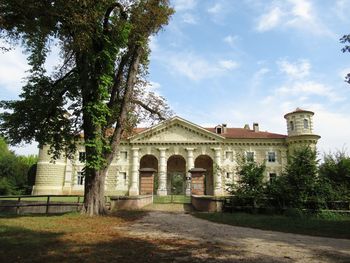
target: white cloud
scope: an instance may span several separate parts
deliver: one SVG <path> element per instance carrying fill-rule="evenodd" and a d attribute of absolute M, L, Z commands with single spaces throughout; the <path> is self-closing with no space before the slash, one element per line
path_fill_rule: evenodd
<path fill-rule="evenodd" d="M 289 0 L 287 1 L 275 2 L 275 1 L 267 5 L 267 11 L 261 15 L 257 21 L 256 30 L 262 32 L 271 30 L 277 28 L 295 28 L 299 30 L 307 31 L 313 34 L 318 35 L 323 35 L 332 37 L 336 36 L 322 21 L 319 17 L 316 12 L 316 8 L 311 1 L 307 0 Z"/>
<path fill-rule="evenodd" d="M 345 21 L 349 21 L 349 17 L 348 14 L 350 11 L 350 1 L 346 0 L 337 0 L 333 8 L 333 13 L 341 20 L 347 22 Z"/>
<path fill-rule="evenodd" d="M 224 69 L 230 70 L 235 69 L 240 65 L 236 62 L 231 60 L 220 60 L 219 63 L 220 66 Z"/>
<path fill-rule="evenodd" d="M 327 153 L 330 151 L 334 152 L 334 151 L 343 149 L 344 148 L 349 150 L 350 144 L 350 132 L 348 128 L 348 123 L 350 123 L 350 115 L 338 112 L 334 112 L 323 108 L 323 107 L 314 108 L 313 111 L 315 111 L 314 121 L 315 133 L 320 135 L 321 137 L 318 144 L 318 149 L 320 153 Z"/>
<path fill-rule="evenodd" d="M 309 21 L 314 20 L 315 18 L 315 17 L 312 13 L 313 7 L 311 3 L 307 0 L 290 0 L 288 1 L 292 4 L 292 8 L 291 12 L 295 17 L 295 19 L 298 18 L 302 20 Z"/>
<path fill-rule="evenodd" d="M 174 0 L 172 1 L 174 5 L 176 11 L 180 11 L 189 10 L 195 8 L 197 4 L 197 1 L 195 0 Z"/>
<path fill-rule="evenodd" d="M 279 66 L 279 70 L 284 73 L 288 76 L 295 79 L 300 79 L 305 77 L 309 75 L 311 66 L 308 60 L 302 59 L 294 63 L 288 61 L 284 59 L 277 61 L 277 65 Z"/>
<path fill-rule="evenodd" d="M 174 74 L 179 74 L 185 76 L 190 79 L 196 81 L 203 79 L 208 78 L 216 77 L 238 67 L 238 63 L 234 61 L 230 60 L 226 60 L 210 61 L 200 56 L 196 55 L 192 53 L 179 53 L 175 54 L 164 54 L 158 58 L 168 65 L 169 70 Z"/>
<path fill-rule="evenodd" d="M 208 13 L 213 14 L 217 14 L 221 13 L 223 9 L 223 5 L 221 3 L 217 3 L 211 7 L 208 10 L 207 9 Z"/>
<path fill-rule="evenodd" d="M 279 25 L 284 14 L 279 7 L 274 7 L 267 13 L 261 16 L 258 22 L 257 29 L 259 31 L 264 32 L 262 31 L 267 31 L 272 29 L 278 25 Z"/>
<path fill-rule="evenodd" d="M 29 69 L 25 55 L 21 51 L 20 49 L 15 49 L 8 52 L 0 53 L 0 87 L 9 91 L 17 95 L 21 89 L 23 85 L 23 78 L 28 74 L 24 73 Z"/>
<path fill-rule="evenodd" d="M 191 24 L 196 24 L 198 23 L 198 19 L 193 15 L 189 13 L 185 13 L 182 17 L 184 23 Z"/>
<path fill-rule="evenodd" d="M 236 43 L 239 39 L 239 36 L 235 35 L 229 35 L 227 36 L 222 40 L 229 45 L 229 46 L 234 47 Z"/>
<path fill-rule="evenodd" d="M 16 153 L 18 155 L 38 155 L 39 151 L 38 147 L 38 143 L 36 142 L 32 142 L 34 143 L 22 145 L 14 147 L 15 146 L 11 146 L 10 149 Z"/>
<path fill-rule="evenodd" d="M 264 76 L 270 72 L 270 69 L 269 69 L 265 67 L 262 67 L 264 68 L 260 68 L 257 72 L 255 72 L 252 78 L 252 90 L 253 90 L 259 86 L 261 85 L 262 80 Z"/>
<path fill-rule="evenodd" d="M 277 89 L 277 94 L 282 95 L 295 96 L 300 98 L 302 97 L 304 101 L 308 96 L 319 96 L 327 98 L 331 101 L 335 102 L 336 101 L 340 101 L 344 99 L 342 98 L 336 94 L 333 89 L 321 83 L 320 83 L 313 81 L 305 81 L 303 82 L 296 82 L 290 85 L 285 85 Z"/>

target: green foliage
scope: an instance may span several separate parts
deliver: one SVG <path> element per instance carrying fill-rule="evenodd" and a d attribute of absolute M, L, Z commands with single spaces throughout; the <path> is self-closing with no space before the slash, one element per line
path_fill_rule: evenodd
<path fill-rule="evenodd" d="M 303 147 L 296 148 L 289 158 L 284 174 L 278 178 L 268 186 L 267 191 L 268 195 L 273 201 L 275 206 L 280 208 L 289 207 L 301 209 L 304 208 L 317 210 L 326 206 L 326 202 L 328 199 L 330 186 L 323 178 L 318 176 L 318 161 L 316 157 L 316 151 L 307 146 L 301 146 Z"/>
<path fill-rule="evenodd" d="M 263 182 L 265 169 L 266 168 L 265 164 L 259 164 L 253 161 L 247 161 L 245 157 L 240 157 L 239 166 L 237 172 L 239 179 L 238 184 L 228 184 L 228 191 L 239 199 L 243 202 L 247 202 L 254 207 L 258 207 L 258 201 L 264 197 L 264 191 L 265 183 Z"/>
<path fill-rule="evenodd" d="M 329 194 L 329 198 L 327 199 L 334 200 L 350 200 L 350 157 L 344 152 L 338 151 L 333 154 L 331 153 L 324 155 L 324 162 L 320 165 L 319 170 L 320 177 L 330 185 Z"/>
<path fill-rule="evenodd" d="M 12 145 L 37 140 L 41 145 L 49 144 L 55 159 L 64 153 L 70 157 L 76 150 L 77 142 L 80 138 L 80 134 L 83 130 L 87 151 L 87 168 L 100 170 L 106 168 L 113 152 L 129 122 L 133 121 L 135 116 L 144 109 L 139 106 L 132 106 L 135 97 L 140 96 L 136 92 L 136 86 L 140 89 L 147 83 L 144 78 L 147 74 L 149 48 L 148 47 L 149 37 L 159 31 L 168 21 L 173 12 L 167 0 L 118 1 L 112 0 L 61 1 L 57 0 L 47 1 L 29 0 L 25 2 L 17 0 L 13 1 L 0 1 L 0 37 L 14 44 L 20 41 L 28 53 L 28 62 L 31 67 L 30 76 L 18 101 L 1 101 L 0 106 L 6 111 L 0 114 L 0 130 Z M 59 46 L 63 62 L 52 75 L 46 74 L 44 64 L 53 45 Z M 155 98 L 159 102 L 153 107 L 148 107 L 149 111 L 160 112 L 164 105 L 164 98 Z M 116 135 L 111 137 L 107 130 L 116 127 Z"/>
<path fill-rule="evenodd" d="M 0 150 L 1 148 L 0 157 L 0 194 L 31 194 L 31 187 L 33 184 L 33 178 L 31 184 L 28 183 L 28 174 L 32 166 L 36 164 L 37 160 L 37 156 L 17 156 L 12 152 L 8 148 L 6 142 L 0 137 Z"/>
<path fill-rule="evenodd" d="M 323 219 L 329 221 L 339 221 L 343 219 L 344 217 L 344 215 L 326 210 L 320 210 L 322 211 L 318 211 L 318 213 L 314 216 L 319 219 Z"/>

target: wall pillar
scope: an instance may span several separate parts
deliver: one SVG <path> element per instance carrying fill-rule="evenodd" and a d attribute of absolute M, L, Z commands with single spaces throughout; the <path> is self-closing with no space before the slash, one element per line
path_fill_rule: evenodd
<path fill-rule="evenodd" d="M 221 148 L 214 148 L 215 155 L 214 160 L 214 195 L 221 195 L 223 194 L 222 183 L 221 164 Z"/>
<path fill-rule="evenodd" d="M 186 169 L 188 172 L 186 178 L 186 185 L 185 192 L 186 196 L 190 196 L 191 194 L 191 173 L 189 172 L 193 167 L 194 169 L 194 155 L 193 157 L 194 148 L 186 148 L 187 152 L 187 169 Z"/>
<path fill-rule="evenodd" d="M 166 151 L 168 149 L 164 148 L 159 148 L 158 150 L 160 151 L 159 164 L 158 175 L 159 183 L 158 187 L 157 194 L 158 195 L 162 196 L 167 195 L 167 172 Z"/>
<path fill-rule="evenodd" d="M 139 148 L 132 148 L 132 160 L 131 179 L 131 185 L 129 191 L 129 195 L 132 196 L 139 195 L 138 179 L 139 175 Z"/>

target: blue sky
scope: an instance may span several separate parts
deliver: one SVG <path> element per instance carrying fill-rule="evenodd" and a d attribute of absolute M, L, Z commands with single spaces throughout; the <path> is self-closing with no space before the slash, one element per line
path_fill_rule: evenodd
<path fill-rule="evenodd" d="M 261 130 L 286 134 L 286 126 L 283 115 L 299 107 L 315 112 L 314 123 L 314 131 L 323 138 L 319 141 L 319 152 L 323 152 L 350 147 L 350 85 L 344 82 L 344 77 L 350 70 L 350 54 L 342 54 L 339 39 L 343 34 L 350 33 L 350 0 L 285 0 L 281 1 L 259 0 L 172 0 L 176 12 L 168 26 L 150 41 L 152 50 L 149 79 L 154 90 L 166 98 L 176 115 L 203 126 L 214 126 L 221 123 L 227 123 L 229 127 L 243 127 L 245 123 L 259 122 Z M 14 99 L 20 92 L 21 80 L 27 67 L 25 57 L 19 49 L 0 55 L 0 99 Z M 15 150 L 19 153 L 37 153 L 35 147 L 27 147 Z M 56 63 L 57 58 L 54 51 L 48 62 L 48 68 Z"/>

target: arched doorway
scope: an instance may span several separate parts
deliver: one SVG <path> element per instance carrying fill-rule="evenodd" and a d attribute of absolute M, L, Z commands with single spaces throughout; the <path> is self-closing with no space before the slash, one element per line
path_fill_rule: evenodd
<path fill-rule="evenodd" d="M 146 168 L 151 168 L 157 171 L 158 171 L 158 159 L 153 155 L 144 155 L 140 160 L 140 170 Z M 155 195 L 158 188 L 158 174 L 156 171 L 154 174 L 153 183 L 154 187 L 153 188 L 153 192 Z M 140 186 L 142 185 L 140 184 L 139 184 Z"/>
<path fill-rule="evenodd" d="M 199 155 L 195 160 L 195 168 L 202 168 L 206 169 L 205 178 L 205 194 L 208 195 L 214 195 L 213 176 L 213 161 L 211 157 L 207 155 Z"/>
<path fill-rule="evenodd" d="M 186 162 L 184 158 L 180 155 L 173 155 L 168 159 L 167 164 L 167 192 L 169 196 L 170 194 L 177 195 L 181 195 L 185 194 L 185 186 L 186 166 Z"/>

